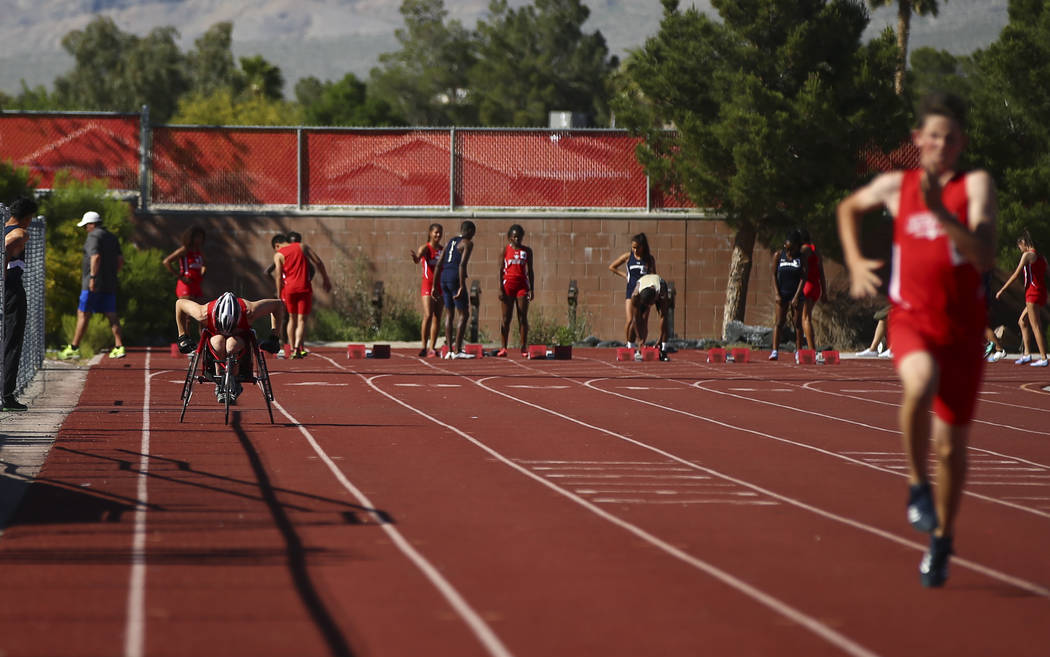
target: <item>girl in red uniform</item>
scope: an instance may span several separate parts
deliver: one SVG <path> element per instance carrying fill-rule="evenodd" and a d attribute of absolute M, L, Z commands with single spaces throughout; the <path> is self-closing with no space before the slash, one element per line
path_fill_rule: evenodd
<path fill-rule="evenodd" d="M 531 248 L 522 244 L 525 231 L 521 225 L 513 224 L 507 232 L 508 242 L 500 261 L 500 285 L 499 298 L 502 306 L 501 331 L 502 348 L 497 352 L 497 356 L 506 357 L 511 317 L 516 305 L 518 313 L 518 320 L 521 339 L 521 351 L 523 356 L 527 355 L 528 341 L 528 311 L 529 303 L 533 298 L 534 281 L 533 252 Z"/>
<path fill-rule="evenodd" d="M 199 301 L 203 299 L 202 286 L 202 280 L 206 270 L 204 258 L 202 250 L 205 239 L 205 231 L 199 226 L 194 226 L 184 231 L 181 237 L 181 246 L 164 258 L 163 265 L 177 277 L 176 292 L 177 299 L 188 299 Z"/>
<path fill-rule="evenodd" d="M 1029 232 L 1025 230 L 1017 241 L 1017 245 L 1022 254 L 1016 270 L 996 294 L 997 300 L 1023 272 L 1025 287 L 1025 307 L 1022 311 L 1018 321 L 1023 340 L 1024 354 L 1014 363 L 1019 364 L 1027 363 L 1036 367 L 1047 367 L 1048 363 L 1044 333 L 1039 313 L 1047 301 L 1046 273 L 1047 262 L 1044 256 L 1039 253 Z M 1033 361 L 1030 348 L 1030 336 L 1033 332 L 1040 355 L 1040 360 Z"/>
<path fill-rule="evenodd" d="M 812 314 L 814 306 L 822 297 L 827 286 L 822 263 L 822 258 L 812 241 L 807 229 L 799 229 L 802 241 L 802 255 L 806 262 L 807 277 L 803 289 L 801 322 L 804 335 L 809 349 L 816 350 L 812 320 Z"/>
<path fill-rule="evenodd" d="M 443 225 L 436 223 L 429 225 L 428 234 L 428 241 L 414 251 L 410 251 L 410 255 L 414 263 L 421 264 L 422 272 L 421 291 L 423 314 L 421 329 L 422 347 L 418 355 L 421 359 L 429 354 L 436 355 L 436 341 L 440 324 L 440 319 L 443 308 L 443 301 L 441 297 L 433 295 L 434 283 L 433 279 L 436 266 L 444 247 L 441 243 L 443 235 Z M 428 341 L 430 345 L 428 350 Z"/>

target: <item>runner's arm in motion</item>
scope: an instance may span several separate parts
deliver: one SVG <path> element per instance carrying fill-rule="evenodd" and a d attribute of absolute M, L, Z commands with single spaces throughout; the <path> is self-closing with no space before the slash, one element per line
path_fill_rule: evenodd
<path fill-rule="evenodd" d="M 884 261 L 866 258 L 863 254 L 860 242 L 860 224 L 863 216 L 869 212 L 882 208 L 888 209 L 892 215 L 897 216 L 898 201 L 903 173 L 898 171 L 879 175 L 869 183 L 853 192 L 837 206 L 837 224 L 845 262 L 850 276 L 850 294 L 855 298 L 875 296 L 882 282 L 876 271 L 883 266 Z"/>
<path fill-rule="evenodd" d="M 330 292 L 332 286 L 325 266 L 323 262 L 309 246 L 304 246 L 304 252 L 308 259 L 313 265 L 317 271 L 321 274 L 323 280 L 322 285 L 325 292 Z"/>
<path fill-rule="evenodd" d="M 1004 283 L 995 296 L 998 300 L 1001 296 L 1017 278 L 1019 278 L 1026 264 L 1030 263 L 1036 257 L 1034 253 L 1030 252 L 1023 253 L 1015 270 L 1011 275 Z"/>
<path fill-rule="evenodd" d="M 953 217 L 943 205 L 941 197 L 942 188 L 936 176 L 924 171 L 921 180 L 921 189 L 927 206 L 937 219 L 959 253 L 980 271 L 985 272 L 994 267 L 996 236 L 996 192 L 994 183 L 987 172 L 979 170 L 968 173 L 965 181 L 968 200 L 967 217 Z"/>
<path fill-rule="evenodd" d="M 283 270 L 285 258 L 280 252 L 274 254 L 274 275 L 276 292 L 275 296 L 280 298 L 283 285 Z"/>

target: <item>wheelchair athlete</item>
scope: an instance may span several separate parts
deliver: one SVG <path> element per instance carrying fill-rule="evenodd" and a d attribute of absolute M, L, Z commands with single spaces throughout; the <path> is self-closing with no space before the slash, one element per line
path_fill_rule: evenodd
<path fill-rule="evenodd" d="M 225 403 L 227 393 L 231 396 L 230 403 L 234 403 L 242 391 L 239 374 L 242 370 L 250 375 L 252 353 L 245 347 L 251 344 L 251 323 L 258 315 L 271 314 L 271 336 L 258 344 L 259 348 L 274 354 L 281 348 L 275 327 L 279 325 L 283 302 L 278 299 L 267 299 L 252 301 L 239 298 L 227 291 L 218 298 L 206 304 L 200 304 L 188 299 L 179 299 L 175 305 L 175 319 L 179 334 L 177 342 L 180 352 L 189 354 L 196 349 L 197 344 L 187 333 L 188 318 L 193 318 L 199 322 L 207 339 L 206 359 L 210 357 L 214 373 L 218 377 L 221 373 L 220 368 L 228 356 L 237 356 L 234 366 L 235 389 L 230 391 L 223 390 L 221 385 L 216 385 L 216 398 L 221 403 Z"/>

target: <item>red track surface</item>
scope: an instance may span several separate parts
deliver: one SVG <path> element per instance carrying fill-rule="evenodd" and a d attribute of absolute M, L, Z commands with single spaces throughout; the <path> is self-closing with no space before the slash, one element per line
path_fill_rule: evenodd
<path fill-rule="evenodd" d="M 904 522 L 905 481 L 896 425 L 898 385 L 887 361 L 848 361 L 836 366 L 797 366 L 788 362 L 708 365 L 700 352 L 679 352 L 671 363 L 615 363 L 612 350 L 577 350 L 573 361 L 421 361 L 399 352 L 390 360 L 348 360 L 338 351 L 321 349 L 305 361 L 271 361 L 278 425 L 270 426 L 258 391 L 248 388 L 228 428 L 207 384 L 197 386 L 184 424 L 178 422 L 184 359 L 140 351 L 96 367 L 10 528 L 0 539 L 0 655 L 419 655 L 614 656 L 697 655 L 1049 655 L 1050 642 L 1050 400 L 1045 373 L 1002 363 L 989 367 L 971 440 L 971 484 L 961 512 L 951 577 L 943 590 L 922 590 L 916 569 L 926 540 Z"/>

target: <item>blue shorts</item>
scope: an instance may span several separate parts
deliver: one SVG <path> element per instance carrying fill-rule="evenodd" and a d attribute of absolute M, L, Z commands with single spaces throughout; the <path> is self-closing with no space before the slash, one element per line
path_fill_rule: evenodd
<path fill-rule="evenodd" d="M 87 313 L 116 313 L 116 293 L 111 293 L 91 292 L 87 290 L 82 290 L 79 300 L 78 310 Z"/>
<path fill-rule="evenodd" d="M 441 279 L 441 291 L 445 307 L 450 308 L 454 307 L 459 310 L 464 312 L 468 310 L 469 295 L 465 293 L 457 299 L 454 296 L 460 288 L 460 282 L 457 280 L 451 280 Z"/>
<path fill-rule="evenodd" d="M 626 287 L 626 299 L 630 299 L 632 296 L 635 289 L 637 285 L 638 279 L 633 280 L 628 280 Z"/>

